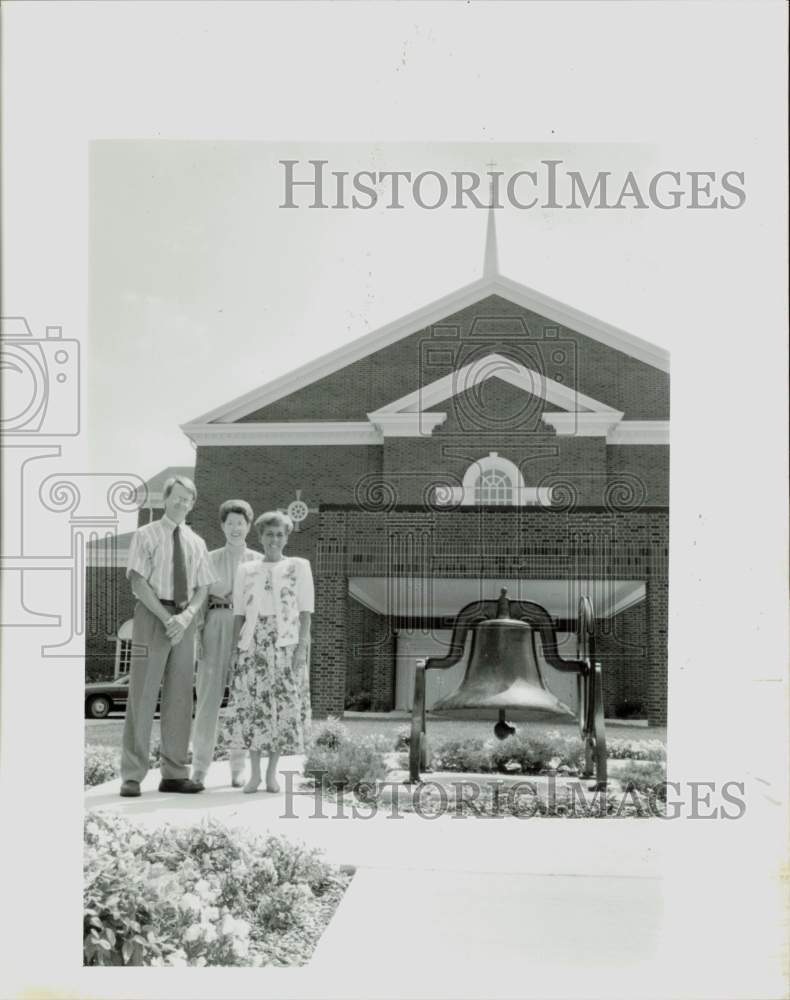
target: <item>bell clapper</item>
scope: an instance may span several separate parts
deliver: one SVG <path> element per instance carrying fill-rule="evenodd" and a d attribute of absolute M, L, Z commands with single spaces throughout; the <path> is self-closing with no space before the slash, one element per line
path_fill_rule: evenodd
<path fill-rule="evenodd" d="M 498 739 L 503 740 L 516 733 L 516 728 L 508 723 L 505 718 L 505 710 L 500 709 L 498 722 L 494 725 L 494 731 L 495 735 Z"/>

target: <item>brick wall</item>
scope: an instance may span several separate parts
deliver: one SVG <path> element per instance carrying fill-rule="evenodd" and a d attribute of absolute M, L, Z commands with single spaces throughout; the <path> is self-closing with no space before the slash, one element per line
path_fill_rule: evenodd
<path fill-rule="evenodd" d="M 393 708 L 395 695 L 393 669 L 394 637 L 388 619 L 349 597 L 348 602 L 348 630 L 346 684 L 346 697 L 356 697 L 363 693 L 369 694 L 375 704 L 385 710 Z"/>
<path fill-rule="evenodd" d="M 405 338 L 248 415 L 241 421 L 338 420 L 365 420 L 366 414 L 444 376 L 460 367 L 495 351 L 552 378 L 561 377 L 565 384 L 626 414 L 626 419 L 669 419 L 668 375 L 623 353 L 552 322 L 497 296 L 490 296 L 434 325 Z"/>
<path fill-rule="evenodd" d="M 622 482 L 626 489 L 636 489 L 644 504 L 648 506 L 666 506 L 669 502 L 669 446 L 655 445 L 610 445 L 606 447 L 608 477 L 612 490 L 617 490 L 616 483 Z"/>
<path fill-rule="evenodd" d="M 125 577 L 125 567 L 109 568 L 90 566 L 86 570 L 86 617 L 85 626 L 86 680 L 98 681 L 113 678 L 116 646 L 114 637 L 122 624 L 133 617 L 134 600 L 129 584 Z"/>
<path fill-rule="evenodd" d="M 642 705 L 642 710 L 633 717 L 646 717 L 649 698 L 649 666 L 646 624 L 646 603 L 642 601 L 600 624 L 597 640 L 597 656 L 602 664 L 604 680 L 604 698 L 607 717 L 615 717 L 621 707 Z"/>
<path fill-rule="evenodd" d="M 239 497 L 251 503 L 256 516 L 264 511 L 287 506 L 295 497 L 297 488 L 302 490 L 302 499 L 312 507 L 322 504 L 354 504 L 357 483 L 365 477 L 381 471 L 381 448 L 366 446 L 273 446 L 269 447 L 201 447 L 197 449 L 195 478 L 199 498 L 191 516 L 193 527 L 206 541 L 210 549 L 224 544 L 218 513 L 219 505 L 230 497 Z M 301 526 L 301 532 L 293 534 L 289 543 L 289 554 L 310 557 L 315 550 L 317 515 L 311 514 Z M 257 542 L 251 533 L 250 544 L 257 548 Z"/>

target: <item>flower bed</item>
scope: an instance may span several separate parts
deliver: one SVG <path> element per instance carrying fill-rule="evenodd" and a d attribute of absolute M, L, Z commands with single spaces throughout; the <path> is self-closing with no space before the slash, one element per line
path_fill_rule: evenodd
<path fill-rule="evenodd" d="M 501 741 L 476 737 L 429 742 L 429 764 L 421 786 L 395 788 L 407 778 L 408 758 L 406 753 L 389 752 L 382 739 L 352 737 L 339 720 L 330 719 L 314 731 L 304 770 L 305 779 L 353 805 L 354 798 L 385 809 L 394 801 L 401 810 L 431 817 L 441 813 L 462 816 L 573 816 L 644 817 L 663 814 L 665 807 L 665 750 L 660 741 L 612 740 L 613 757 L 619 761 L 606 794 L 588 795 L 588 784 L 578 780 L 583 768 L 584 748 L 580 738 L 555 731 L 520 732 Z M 431 771 L 488 775 L 491 779 L 474 782 L 473 799 L 431 779 Z M 548 782 L 497 787 L 496 775 L 548 777 Z M 408 748 L 408 731 L 403 731 L 395 738 L 395 752 Z"/>
<path fill-rule="evenodd" d="M 230 831 L 213 821 L 190 827 L 145 831 L 118 817 L 95 812 L 86 817 L 84 855 L 84 965 L 232 966 L 299 965 L 307 961 L 352 877 L 323 862 L 316 851 L 297 846 L 280 837 L 264 837 L 241 830 Z"/>
<path fill-rule="evenodd" d="M 584 750 L 582 740 L 576 736 L 567 736 L 556 730 L 531 732 L 527 729 L 501 741 L 491 738 L 474 737 L 434 741 L 428 738 L 429 770 L 517 773 L 535 774 L 558 770 L 562 773 L 577 773 L 582 766 Z M 659 762 L 666 761 L 666 748 L 660 740 L 637 740 L 609 739 L 607 743 L 607 756 L 611 759 L 623 759 Z M 397 736 L 394 745 L 396 750 L 408 751 L 410 732 L 404 728 Z"/>
<path fill-rule="evenodd" d="M 98 745 L 87 745 L 84 750 L 84 787 L 90 787 L 104 783 L 120 776 L 120 751 L 114 748 Z M 149 767 L 158 768 L 160 764 L 160 748 L 157 741 L 152 747 L 149 757 Z"/>
<path fill-rule="evenodd" d="M 655 785 L 646 785 L 638 789 L 632 786 L 621 791 L 610 788 L 600 792 L 589 792 L 584 782 L 550 780 L 546 783 L 532 783 L 527 780 L 504 787 L 498 786 L 495 780 L 473 784 L 461 783 L 453 788 L 428 780 L 405 796 L 399 796 L 398 807 L 402 812 L 412 812 L 429 819 L 442 815 L 458 817 L 513 817 L 524 819 L 536 817 L 549 818 L 646 818 L 666 815 L 664 791 L 660 781 Z"/>

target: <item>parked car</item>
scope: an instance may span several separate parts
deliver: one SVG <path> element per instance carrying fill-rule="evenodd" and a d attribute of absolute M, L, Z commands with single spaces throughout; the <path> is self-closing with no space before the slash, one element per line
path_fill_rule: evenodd
<path fill-rule="evenodd" d="M 89 683 L 85 684 L 85 717 L 93 719 L 104 719 L 114 712 L 125 712 L 128 696 L 129 676 L 125 675 L 113 681 Z M 223 696 L 221 706 L 226 707 L 228 703 L 229 690 L 226 686 Z M 160 711 L 160 704 L 157 700 L 156 713 Z M 196 692 L 193 687 L 193 699 L 196 700 Z"/>

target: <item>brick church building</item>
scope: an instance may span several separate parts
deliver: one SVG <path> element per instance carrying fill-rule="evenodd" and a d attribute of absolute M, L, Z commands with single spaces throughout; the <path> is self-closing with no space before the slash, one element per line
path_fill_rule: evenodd
<path fill-rule="evenodd" d="M 472 600 L 495 597 L 505 585 L 511 598 L 536 601 L 554 617 L 563 636 L 559 653 L 573 659 L 576 606 L 581 593 L 592 597 L 598 624 L 607 716 L 638 716 L 664 725 L 667 700 L 667 583 L 669 439 L 669 359 L 666 351 L 505 278 L 498 271 L 493 216 L 490 212 L 483 275 L 474 283 L 186 424 L 182 428 L 196 447 L 194 477 L 200 498 L 189 520 L 211 549 L 224 543 L 216 511 L 228 497 L 244 497 L 258 513 L 274 507 L 289 511 L 297 524 L 286 553 L 310 558 L 317 587 L 310 674 L 315 715 L 340 714 L 347 708 L 388 710 L 410 708 L 415 660 L 422 655 L 443 655 L 455 613 Z M 448 671 L 429 672 L 428 705 L 460 684 L 464 663 Z M 545 666 L 547 684 L 572 706 L 577 696 L 567 677 Z"/>

